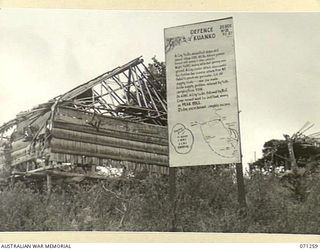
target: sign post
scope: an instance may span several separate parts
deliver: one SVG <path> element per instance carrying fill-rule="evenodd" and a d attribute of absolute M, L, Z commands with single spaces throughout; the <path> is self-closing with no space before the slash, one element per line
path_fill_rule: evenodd
<path fill-rule="evenodd" d="M 236 163 L 236 173 L 238 192 L 238 199 L 239 205 L 241 209 L 240 211 L 240 215 L 246 215 L 246 210 L 247 206 L 246 201 L 245 188 L 243 176 L 243 165 L 242 163 L 238 163 L 237 165 Z"/>
<path fill-rule="evenodd" d="M 169 168 L 169 197 L 171 205 L 171 212 L 172 216 L 171 227 L 171 232 L 175 232 L 177 231 L 176 226 L 176 203 L 175 199 L 176 195 L 176 169 L 174 168 Z"/>
<path fill-rule="evenodd" d="M 240 207 L 245 206 L 245 197 L 243 177 L 240 140 L 239 117 L 236 72 L 233 19 L 231 17 L 222 19 L 168 28 L 164 30 L 167 86 L 168 120 L 169 144 L 169 161 L 170 167 L 178 167 L 223 164 L 236 164 Z"/>

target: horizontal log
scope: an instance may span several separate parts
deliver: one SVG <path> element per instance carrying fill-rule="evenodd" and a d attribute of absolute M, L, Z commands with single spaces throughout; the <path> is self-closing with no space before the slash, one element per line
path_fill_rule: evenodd
<path fill-rule="evenodd" d="M 20 134 L 24 134 L 24 130 L 26 126 L 27 127 L 30 123 L 31 122 L 27 119 L 23 120 L 20 120 L 17 124 L 16 132 Z"/>
<path fill-rule="evenodd" d="M 50 115 L 51 111 L 45 112 L 44 110 L 42 111 L 36 112 L 32 115 L 29 116 L 31 117 L 25 117 L 24 120 L 19 120 L 19 122 L 17 124 L 17 132 L 21 134 L 21 133 L 23 134 L 26 127 L 30 125 L 34 127 L 41 128 L 48 119 Z"/>
<path fill-rule="evenodd" d="M 95 114 L 80 111 L 72 109 L 64 108 L 59 107 L 54 117 L 54 121 L 63 122 L 81 125 L 90 126 L 89 122 L 99 122 L 99 129 L 102 129 L 119 131 L 138 134 L 142 134 L 152 136 L 163 138 L 168 138 L 167 131 L 167 127 L 143 123 L 134 122 L 119 118 L 110 117 L 102 115 Z"/>
<path fill-rule="evenodd" d="M 20 164 L 26 163 L 27 162 L 31 160 L 33 160 L 37 158 L 35 155 L 27 155 L 14 159 L 12 159 L 11 163 L 11 167 L 14 167 Z"/>
<path fill-rule="evenodd" d="M 11 156 L 11 166 L 15 166 L 22 163 L 38 158 L 45 158 L 50 152 L 50 150 L 49 149 L 45 149 L 40 151 L 38 147 L 36 150 L 31 152 L 27 151 L 26 153 L 21 153 L 18 155 Z"/>
<path fill-rule="evenodd" d="M 59 162 L 66 162 L 74 164 L 97 165 L 103 165 L 104 162 L 109 162 L 107 161 L 111 159 L 105 159 L 94 156 L 86 156 L 78 154 L 70 154 L 65 152 L 65 150 L 62 152 L 58 152 L 60 153 L 54 152 L 53 151 L 50 155 L 50 160 L 56 161 Z"/>
<path fill-rule="evenodd" d="M 31 142 L 30 141 L 26 141 L 23 139 L 19 139 L 17 140 L 12 142 L 11 147 L 12 145 L 12 151 L 16 151 L 22 149 L 22 148 L 26 148 Z"/>
<path fill-rule="evenodd" d="M 89 162 L 94 165 L 97 166 L 107 166 L 119 168 L 125 167 L 129 170 L 134 171 L 144 171 L 146 170 L 151 172 L 164 174 L 168 174 L 169 169 L 168 166 L 163 166 L 152 164 L 140 163 L 136 163 L 128 161 L 123 161 L 107 159 L 102 159 L 91 157 L 87 157 L 83 160 L 85 160 L 84 164 L 89 163 Z M 63 154 L 57 153 L 52 153 L 51 156 L 50 160 L 55 160 L 59 162 L 59 160 L 63 162 L 68 161 L 75 159 L 79 160 L 80 158 L 80 162 L 74 162 L 75 164 L 77 163 L 81 163 L 81 160 L 82 156 L 72 155 Z M 42 172 L 42 173 L 47 170 L 51 170 L 55 168 L 54 166 L 46 166 L 44 167 L 39 168 L 32 170 L 26 172 L 29 174 L 36 174 L 40 172 Z M 24 161 L 20 162 L 18 162 L 14 165 L 25 163 L 30 160 L 35 159 L 35 157 L 24 158 Z M 92 160 L 88 159 L 90 158 L 94 159 Z"/>
<path fill-rule="evenodd" d="M 135 141 L 105 136 L 94 134 L 81 132 L 62 129 L 54 128 L 51 133 L 54 138 L 61 139 L 90 143 L 99 145 L 110 146 L 118 148 L 130 149 L 133 150 L 158 154 L 168 155 L 168 147 L 166 146 L 149 143 L 146 143 Z"/>
<path fill-rule="evenodd" d="M 108 162 L 111 159 L 103 159 L 96 157 L 83 157 L 83 155 L 70 154 L 64 153 L 51 152 L 50 155 L 50 159 L 51 161 L 60 162 L 69 162 L 75 164 L 86 164 L 97 165 L 102 165 Z"/>
<path fill-rule="evenodd" d="M 68 130 L 93 134 L 116 138 L 142 142 L 147 143 L 157 144 L 159 145 L 168 146 L 168 139 L 166 138 L 157 137 L 153 136 L 149 136 L 145 134 L 138 134 L 119 131 L 114 131 L 103 129 L 96 130 L 94 127 L 67 123 L 55 121 L 53 124 L 53 128 L 58 128 Z"/>
<path fill-rule="evenodd" d="M 93 174 L 84 174 L 74 173 L 58 171 L 51 170 L 47 170 L 46 173 L 52 175 L 52 176 L 67 177 L 83 177 L 87 178 L 102 179 L 110 179 L 110 177 L 101 175 Z"/>
<path fill-rule="evenodd" d="M 140 162 L 133 162 L 121 160 L 106 159 L 94 157 L 83 157 L 78 155 L 74 155 L 62 153 L 51 153 L 50 161 L 51 160 L 59 162 L 71 162 L 75 164 L 91 164 L 97 166 L 105 166 L 117 168 L 121 168 L 125 167 L 130 171 L 143 171 L 147 170 L 152 172 L 164 174 L 168 174 L 169 170 L 168 166 L 162 165 L 148 164 Z"/>
<path fill-rule="evenodd" d="M 38 143 L 36 143 L 34 147 L 33 146 L 31 151 L 30 148 L 31 148 L 30 143 L 27 147 L 14 151 L 12 149 L 11 153 L 11 157 L 14 159 L 18 157 L 20 157 L 26 155 L 33 154 L 40 155 L 42 154 L 41 149 L 42 151 L 42 146 L 38 141 Z"/>
<path fill-rule="evenodd" d="M 30 151 L 29 149 L 30 149 L 28 145 L 27 147 L 20 149 L 16 151 L 12 151 L 11 154 L 11 156 L 13 159 L 21 156 L 28 155 Z"/>
<path fill-rule="evenodd" d="M 137 162 L 147 163 L 148 164 L 163 165 L 168 166 L 168 156 L 154 154 L 152 153 L 145 153 L 137 151 L 125 149 L 111 147 L 92 144 L 88 143 L 76 142 L 66 140 L 58 139 L 53 138 L 51 142 L 51 146 L 50 148 L 52 153 L 62 153 L 76 155 L 109 159 Z"/>
<path fill-rule="evenodd" d="M 45 166 L 34 169 L 28 171 L 28 173 L 35 173 L 44 171 L 49 170 L 51 170 L 57 167 L 53 165 L 48 165 L 50 166 Z"/>
<path fill-rule="evenodd" d="M 59 177 L 80 177 L 96 179 L 110 179 L 110 177 L 101 175 L 94 174 L 83 174 L 67 172 L 57 171 L 49 170 L 48 170 L 41 172 L 36 172 L 34 173 L 30 172 L 26 172 L 14 171 L 13 170 L 12 175 L 32 177 L 32 176 L 37 177 L 46 177 L 48 174 L 52 176 Z"/>
<path fill-rule="evenodd" d="M 71 162 L 75 164 L 86 164 L 100 166 L 106 166 L 119 168 L 126 167 L 132 169 L 132 170 L 138 167 L 142 167 L 140 168 L 146 167 L 151 165 L 149 164 L 148 164 L 140 162 L 134 162 L 122 160 L 116 160 L 108 158 L 89 157 L 89 156 L 84 157 L 81 155 L 77 155 L 62 153 L 53 153 L 53 151 L 50 155 L 50 161 L 63 162 Z M 158 166 L 159 168 L 159 165 L 155 165 L 153 166 Z"/>

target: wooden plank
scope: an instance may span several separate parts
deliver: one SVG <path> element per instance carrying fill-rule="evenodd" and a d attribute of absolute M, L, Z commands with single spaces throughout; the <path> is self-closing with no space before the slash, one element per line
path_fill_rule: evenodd
<path fill-rule="evenodd" d="M 127 149 L 133 149 L 138 151 L 168 155 L 168 146 L 159 145 L 151 143 L 147 143 L 135 141 L 124 139 L 116 138 L 105 136 L 94 134 L 68 130 L 56 128 L 52 129 L 52 137 L 60 139 L 73 140 L 73 141 L 90 143 L 100 145 L 110 146 Z"/>

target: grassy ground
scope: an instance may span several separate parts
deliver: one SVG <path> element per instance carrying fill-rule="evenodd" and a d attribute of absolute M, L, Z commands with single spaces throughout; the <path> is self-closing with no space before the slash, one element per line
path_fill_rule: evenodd
<path fill-rule="evenodd" d="M 178 231 L 193 232 L 235 232 L 320 234 L 320 178 L 316 176 L 310 176 L 296 183 L 294 188 L 274 175 L 255 174 L 245 181 L 248 207 L 245 215 L 240 215 L 237 200 L 237 188 L 232 170 L 228 171 L 219 170 L 212 168 L 191 169 L 177 177 L 177 194 L 175 204 L 175 216 L 173 217 L 172 205 L 169 201 L 168 178 L 147 174 L 140 178 L 133 178 L 129 181 L 105 181 L 89 185 L 77 185 L 65 184 L 54 187 L 50 196 L 38 189 L 27 187 L 21 183 L 17 183 L 11 188 L 6 188 L 0 192 L 0 231 L 8 231 L 92 230 L 115 231 L 170 231 L 172 227 L 172 219 L 175 218 L 176 227 Z"/>

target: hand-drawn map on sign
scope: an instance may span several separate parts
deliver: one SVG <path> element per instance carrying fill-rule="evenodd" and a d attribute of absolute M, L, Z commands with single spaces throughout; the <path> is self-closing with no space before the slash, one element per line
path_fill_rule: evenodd
<path fill-rule="evenodd" d="M 168 119 L 170 159 L 170 167 L 198 165 L 241 163 L 240 150 L 240 143 L 238 113 L 238 103 L 235 64 L 233 23 L 232 18 L 226 18 L 217 20 L 176 27 L 165 29 L 165 43 L 168 101 Z"/>

